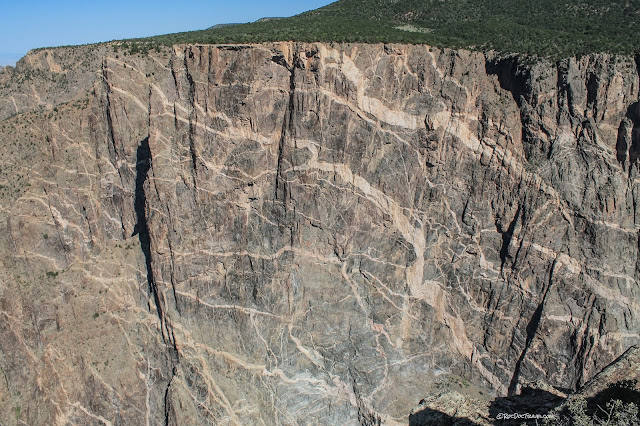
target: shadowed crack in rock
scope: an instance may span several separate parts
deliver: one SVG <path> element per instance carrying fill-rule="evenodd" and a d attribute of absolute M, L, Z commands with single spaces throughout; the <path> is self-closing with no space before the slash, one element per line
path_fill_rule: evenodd
<path fill-rule="evenodd" d="M 519 205 L 517 210 L 513 219 L 506 230 L 503 230 L 500 224 L 498 226 L 498 232 L 500 232 L 502 236 L 502 246 L 500 251 L 501 267 L 501 272 L 504 268 L 505 264 L 507 260 L 512 258 L 509 253 L 509 249 L 514 234 L 515 228 L 520 217 L 522 209 L 522 205 Z"/>
<path fill-rule="evenodd" d="M 136 181 L 134 207 L 137 220 L 132 236 L 138 235 L 142 252 L 144 253 L 149 293 L 153 296 L 157 311 L 157 314 L 161 324 L 163 339 L 171 344 L 177 357 L 173 332 L 165 317 L 160 293 L 159 293 L 152 266 L 151 241 L 146 212 L 147 200 L 144 186 L 148 176 L 148 173 L 151 167 L 152 159 L 149 143 L 149 138 L 147 137 L 140 142 L 137 151 L 136 174 Z"/>
<path fill-rule="evenodd" d="M 513 375 L 508 388 L 508 395 L 512 396 L 516 394 L 518 390 L 518 381 L 520 376 L 522 365 L 539 327 L 544 307 L 552 282 L 554 270 L 558 261 L 555 259 L 551 266 L 546 289 L 545 289 L 543 297 L 533 314 L 526 328 L 526 339 L 524 348 L 516 364 Z"/>
<path fill-rule="evenodd" d="M 295 79 L 296 77 L 295 72 L 297 57 L 294 58 L 293 62 L 290 66 L 283 57 L 275 56 L 271 59 L 276 63 L 283 66 L 288 69 L 290 73 L 289 88 L 289 97 L 282 128 L 281 136 L 279 140 L 277 162 L 275 178 L 275 199 L 278 200 L 281 193 L 284 201 L 287 190 L 286 185 L 286 180 L 282 179 L 282 166 L 285 143 L 287 136 L 293 136 L 293 131 L 296 84 Z M 280 189 L 282 183 L 282 191 Z"/>
<path fill-rule="evenodd" d="M 149 143 L 148 137 L 141 141 L 137 149 L 134 209 L 136 214 L 137 221 L 132 236 L 138 235 L 141 248 L 145 258 L 147 277 L 149 292 L 153 297 L 155 303 L 164 341 L 170 343 L 169 350 L 169 359 L 174 366 L 165 391 L 164 400 L 165 424 L 169 424 L 171 407 L 169 393 L 172 380 L 176 373 L 175 365 L 179 362 L 178 353 L 173 332 L 164 315 L 161 298 L 157 286 L 152 267 L 151 240 L 146 214 L 147 200 L 144 186 L 147 180 L 149 171 L 151 167 L 152 158 Z"/>
<path fill-rule="evenodd" d="M 149 288 L 149 292 L 153 295 L 159 317 L 162 322 L 163 316 L 162 307 L 159 298 L 152 268 L 152 263 L 150 237 L 147 221 L 146 210 L 146 196 L 144 186 L 148 176 L 148 172 L 151 166 L 151 154 L 149 146 L 148 136 L 140 142 L 137 151 L 135 194 L 134 207 L 137 221 L 132 236 L 138 235 L 141 249 L 144 254 L 147 274 L 147 280 Z"/>

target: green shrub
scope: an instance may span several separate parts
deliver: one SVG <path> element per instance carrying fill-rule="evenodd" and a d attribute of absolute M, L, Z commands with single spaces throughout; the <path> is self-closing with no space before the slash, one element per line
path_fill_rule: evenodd
<path fill-rule="evenodd" d="M 606 51 L 612 53 L 634 53 L 640 51 L 640 13 L 640 0 L 577 0 L 570 2 L 558 2 L 554 0 L 525 1 L 517 0 L 393 0 L 341 0 L 324 7 L 289 18 L 218 27 L 205 30 L 171 34 L 124 42 L 123 47 L 132 51 L 145 53 L 152 47 L 182 43 L 251 43 L 281 41 L 328 42 L 363 42 L 372 43 L 387 42 L 428 44 L 456 48 L 490 49 L 556 58 Z M 420 31 L 407 30 L 418 27 Z"/>
<path fill-rule="evenodd" d="M 582 397 L 571 398 L 567 404 L 563 413 L 556 409 L 554 418 L 546 420 L 544 424 L 548 426 L 640 426 L 640 421 L 638 418 L 638 406 L 633 403 L 625 403 L 619 400 L 614 399 L 606 403 L 605 407 L 597 406 L 594 414 L 589 414 L 588 403 L 586 399 Z"/>

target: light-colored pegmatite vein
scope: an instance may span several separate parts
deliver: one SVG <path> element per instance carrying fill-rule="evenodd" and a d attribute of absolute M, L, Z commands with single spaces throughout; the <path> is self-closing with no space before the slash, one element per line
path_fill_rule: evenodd
<path fill-rule="evenodd" d="M 499 379 L 481 365 L 474 345 L 467 337 L 462 319 L 450 313 L 446 293 L 439 282 L 424 278 L 426 239 L 424 229 L 424 218 L 418 217 L 409 217 L 405 214 L 407 210 L 391 197 L 372 185 L 363 177 L 353 173 L 348 165 L 340 163 L 330 163 L 318 160 L 318 143 L 311 141 L 296 140 L 298 147 L 305 147 L 310 150 L 312 154 L 310 160 L 304 165 L 298 167 L 298 171 L 318 171 L 336 176 L 342 181 L 351 185 L 376 208 L 389 216 L 394 227 L 412 247 L 417 259 L 405 269 L 405 277 L 413 298 L 418 299 L 426 303 L 434 309 L 436 319 L 450 329 L 455 348 L 468 359 L 472 361 L 487 380 L 502 391 L 504 386 L 500 383 Z M 411 319 L 406 308 L 403 312 L 403 319 L 405 334 L 403 341 L 408 337 Z M 346 276 L 344 269 L 342 276 Z"/>

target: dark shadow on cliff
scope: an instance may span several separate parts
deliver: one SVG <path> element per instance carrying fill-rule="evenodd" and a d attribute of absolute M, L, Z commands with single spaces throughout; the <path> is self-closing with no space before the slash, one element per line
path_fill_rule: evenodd
<path fill-rule="evenodd" d="M 586 400 L 591 404 L 602 405 L 604 406 L 608 402 L 614 399 L 620 400 L 624 403 L 633 403 L 640 406 L 640 392 L 634 388 L 638 385 L 635 380 L 628 380 L 616 383 L 610 386 L 606 389 L 600 392 L 593 397 Z"/>
<path fill-rule="evenodd" d="M 412 426 L 475 426 L 478 424 L 466 418 L 454 417 L 439 411 L 428 408 L 422 410 L 409 416 L 409 425 Z"/>
<path fill-rule="evenodd" d="M 545 390 L 528 387 L 523 387 L 519 395 L 497 398 L 490 403 L 489 410 L 490 423 L 503 426 L 540 425 L 549 425 L 556 424 L 561 419 L 568 422 L 575 418 L 564 402 L 569 402 L 565 397 Z M 587 405 L 584 413 L 591 418 L 597 417 L 604 420 L 607 415 L 607 404 L 615 400 L 621 401 L 625 404 L 632 403 L 640 407 L 640 393 L 637 389 L 636 381 L 629 380 L 612 384 L 604 390 L 591 397 L 586 398 Z M 426 408 L 409 416 L 409 426 L 428 426 L 432 425 L 459 426 L 471 426 L 479 424 L 467 418 L 455 417 L 430 408 Z M 544 420 L 543 415 L 552 414 L 561 418 Z M 539 416 L 539 418 L 524 418 L 527 413 L 531 417 Z M 519 418 L 510 418 L 510 415 L 519 415 Z"/>
<path fill-rule="evenodd" d="M 521 97 L 525 97 L 530 91 L 530 76 L 528 68 L 518 63 L 521 59 L 515 55 L 509 56 L 501 56 L 485 60 L 485 70 L 488 75 L 496 75 L 498 79 L 501 88 L 511 93 L 514 100 L 518 105 L 519 108 L 522 104 Z"/>
<path fill-rule="evenodd" d="M 151 246 L 151 242 L 146 213 L 146 207 L 147 201 L 144 186 L 148 176 L 148 172 L 151 167 L 151 154 L 148 137 L 141 141 L 137 149 L 135 191 L 134 208 L 137 221 L 132 236 L 138 235 L 139 240 L 145 260 L 147 275 L 147 280 L 149 288 L 149 292 L 153 295 L 159 317 L 162 321 L 162 306 L 160 302 L 155 281 L 152 267 Z"/>
<path fill-rule="evenodd" d="M 621 401 L 625 404 L 633 403 L 640 408 L 640 393 L 637 389 L 637 382 L 634 380 L 625 380 L 611 385 L 590 398 L 586 398 L 587 403 L 586 414 L 593 417 L 595 415 L 603 419 L 607 410 L 607 404 L 615 400 Z M 637 417 L 640 419 L 640 412 Z"/>
<path fill-rule="evenodd" d="M 616 149 L 617 159 L 624 167 L 628 159 L 630 168 L 640 157 L 640 102 L 635 102 L 628 107 L 626 115 L 619 125 L 617 138 Z"/>
<path fill-rule="evenodd" d="M 545 390 L 528 387 L 522 387 L 520 394 L 507 397 L 500 397 L 495 399 L 491 404 L 489 410 L 489 414 L 492 419 L 496 419 L 495 423 L 501 425 L 511 425 L 536 424 L 535 420 L 527 420 L 523 418 L 515 419 L 499 420 L 502 414 L 515 414 L 522 415 L 526 414 L 535 415 L 542 415 L 546 414 L 563 403 L 565 398 Z M 537 424 L 541 424 L 540 419 Z"/>
<path fill-rule="evenodd" d="M 493 75 L 497 76 L 500 87 L 504 90 L 510 93 L 519 110 L 521 125 L 520 134 L 526 158 L 529 159 L 534 158 L 540 150 L 539 141 L 540 138 L 536 136 L 537 130 L 537 126 L 535 122 L 535 114 L 531 112 L 530 104 L 532 95 L 532 85 L 531 66 L 525 62 L 520 56 L 515 55 L 505 56 L 487 57 L 485 63 L 485 70 L 488 75 Z"/>
<path fill-rule="evenodd" d="M 526 328 L 526 339 L 524 348 L 516 364 L 514 371 L 508 390 L 508 395 L 514 395 L 518 384 L 518 379 L 520 375 L 522 364 L 535 335 L 537 332 L 541 319 L 544 306 L 544 297 L 542 301 L 534 312 L 534 313 Z"/>

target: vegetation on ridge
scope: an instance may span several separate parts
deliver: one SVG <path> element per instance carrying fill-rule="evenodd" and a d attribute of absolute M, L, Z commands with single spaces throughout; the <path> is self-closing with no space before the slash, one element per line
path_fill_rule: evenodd
<path fill-rule="evenodd" d="M 362 0 L 341 0 L 327 6 L 289 18 L 265 20 L 246 24 L 213 27 L 205 30 L 171 34 L 136 40 L 154 44 L 196 43 L 202 44 L 271 42 L 275 41 L 366 42 L 426 43 L 434 46 L 486 50 L 492 49 L 503 52 L 519 53 L 556 58 L 600 52 L 632 54 L 640 51 L 640 0 Z"/>

